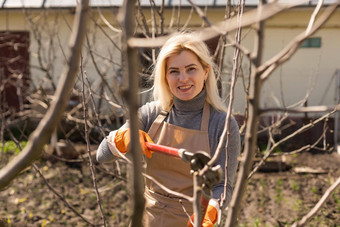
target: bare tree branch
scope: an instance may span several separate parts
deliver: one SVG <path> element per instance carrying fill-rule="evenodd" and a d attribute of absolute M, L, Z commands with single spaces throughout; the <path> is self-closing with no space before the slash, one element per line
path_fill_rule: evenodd
<path fill-rule="evenodd" d="M 312 16 L 311 17 L 307 28 L 305 32 L 306 34 L 306 35 L 310 33 L 310 29 L 311 30 L 314 23 L 315 19 L 317 15 L 320 11 L 324 1 L 323 0 L 319 0 L 317 5 L 313 12 Z"/>
<path fill-rule="evenodd" d="M 316 32 L 330 17 L 335 11 L 338 5 L 339 5 L 339 1 L 338 1 L 327 8 L 325 11 L 318 19 L 315 23 L 311 23 L 309 24 L 313 24 L 309 29 L 307 33 L 307 30 L 299 35 L 293 40 L 279 53 L 271 59 L 269 60 L 257 69 L 261 74 L 261 79 L 266 80 L 277 67 L 291 58 L 291 57 L 298 49 L 301 43 L 307 38 Z"/>
<path fill-rule="evenodd" d="M 244 14 L 241 25 L 238 24 L 238 19 L 234 17 L 226 20 L 215 25 L 214 26 L 202 29 L 194 33 L 198 35 L 205 41 L 234 30 L 241 27 L 249 26 L 253 24 L 267 19 L 273 16 L 282 11 L 299 5 L 307 0 L 297 0 L 297 1 L 286 3 L 273 2 L 266 5 L 261 10 L 257 9 L 251 10 L 245 13 Z M 133 37 L 128 40 L 128 44 L 132 47 L 144 47 L 153 48 L 162 46 L 171 35 L 151 39 L 139 38 Z"/>
<path fill-rule="evenodd" d="M 117 33 L 121 33 L 122 32 L 121 29 L 118 29 L 112 26 L 104 16 L 99 8 L 98 8 L 97 12 L 98 12 L 100 17 L 104 23 L 108 26 L 109 29 L 110 27 L 110 30 Z"/>
<path fill-rule="evenodd" d="M 151 36 L 150 35 L 149 27 L 148 27 L 146 18 L 144 14 L 141 9 L 141 5 L 140 0 L 137 0 L 138 8 L 137 6 L 138 11 L 136 12 L 138 12 L 137 16 L 140 16 L 142 21 L 142 24 L 144 29 L 145 30 L 141 29 L 145 36 L 147 37 Z"/>
<path fill-rule="evenodd" d="M 340 110 L 340 105 L 335 105 L 337 106 L 310 106 L 306 107 L 290 108 L 272 108 L 260 109 L 260 113 L 273 112 L 280 112 L 297 113 L 310 113 L 315 112 L 313 113 L 322 112 L 329 112 L 335 110 Z"/>
<path fill-rule="evenodd" d="M 36 164 L 34 164 L 32 165 L 35 170 L 39 175 L 47 186 L 62 202 L 73 212 L 83 220 L 90 225 L 95 226 L 95 225 L 88 220 L 79 213 L 64 197 L 50 185 L 46 178 L 45 178 Z"/>
<path fill-rule="evenodd" d="M 159 182 L 154 178 L 144 173 L 143 172 L 143 176 L 148 179 L 150 180 L 158 186 L 163 190 L 169 194 L 177 197 L 182 198 L 190 202 L 193 202 L 193 198 L 182 193 L 177 192 L 172 190 L 168 188 L 164 185 Z"/>
<path fill-rule="evenodd" d="M 327 190 L 318 202 L 300 221 L 296 222 L 292 225 L 292 227 L 296 227 L 303 226 L 314 216 L 315 216 L 317 212 L 321 209 L 322 206 L 327 200 L 331 195 L 336 188 L 340 185 L 340 176 Z"/>
<path fill-rule="evenodd" d="M 232 113 L 232 110 L 234 98 L 234 91 L 237 79 L 239 66 L 240 62 L 239 63 L 240 49 L 236 48 L 234 53 L 233 62 L 232 79 L 230 89 L 230 93 L 229 91 L 230 96 L 228 105 L 228 109 L 226 119 L 225 128 L 223 132 L 216 152 L 211 162 L 216 161 L 219 155 L 222 151 L 223 143 L 221 142 L 226 140 L 226 145 L 224 146 L 228 149 L 226 151 L 227 153 L 226 157 L 225 176 L 225 180 L 223 197 L 222 197 L 220 205 L 222 208 L 228 199 L 227 196 L 228 174 L 228 168 L 229 152 L 228 148 L 230 143 L 230 121 Z M 239 23 L 241 23 L 244 10 L 245 1 L 243 0 L 240 3 L 238 13 Z M 236 35 L 235 39 L 237 44 L 240 44 L 241 40 L 242 29 L 241 28 L 237 29 Z"/>
<path fill-rule="evenodd" d="M 85 88 L 84 73 L 83 69 L 82 60 L 81 61 L 81 66 L 80 64 L 81 74 L 82 85 L 83 107 L 84 121 L 85 129 L 85 133 L 87 149 L 89 161 L 90 165 L 89 165 L 92 177 L 93 185 L 95 190 L 97 201 L 99 208 L 104 227 L 106 227 L 106 223 L 102 208 L 100 195 L 98 191 L 98 189 L 96 177 L 94 170 L 93 162 L 90 149 L 90 142 L 89 138 L 88 125 L 86 121 L 87 119 L 87 111 L 85 100 Z"/>
<path fill-rule="evenodd" d="M 263 158 L 258 164 L 252 171 L 249 175 L 248 178 L 248 179 L 252 177 L 252 176 L 264 162 L 270 155 L 274 150 L 277 147 L 284 142 L 285 142 L 290 139 L 299 134 L 300 134 L 313 127 L 318 123 L 322 121 L 327 118 L 335 112 L 335 110 L 331 111 L 333 112 L 328 113 L 321 117 L 306 125 L 305 125 L 291 134 L 277 142 L 268 150 L 266 152 Z"/>
<path fill-rule="evenodd" d="M 122 25 L 123 32 L 122 33 L 122 55 L 123 77 L 123 82 L 121 88 L 122 96 L 128 101 L 129 107 L 130 131 L 131 145 L 130 150 L 132 154 L 133 166 L 132 175 L 133 179 L 133 212 L 131 226 L 137 227 L 142 226 L 142 220 L 145 202 L 144 195 L 144 181 L 141 173 L 142 165 L 141 148 L 139 142 L 139 134 L 138 130 L 139 128 L 137 116 L 138 104 L 138 86 L 137 71 L 138 65 L 137 50 L 134 48 L 128 45 L 127 40 L 131 38 L 135 30 L 135 8 L 136 0 L 125 0 L 119 14 L 119 19 Z"/>
<path fill-rule="evenodd" d="M 322 135 L 312 144 L 308 144 L 300 148 L 289 152 L 283 153 L 275 153 L 271 155 L 274 156 L 284 156 L 296 154 L 303 151 L 308 151 L 312 149 L 316 149 L 325 151 L 325 149 L 320 149 L 316 147 L 319 142 L 320 142 L 322 138 L 325 138 L 326 133 L 328 129 L 328 127 L 324 129 Z"/>
<path fill-rule="evenodd" d="M 83 220 L 90 225 L 94 226 L 94 224 L 92 223 L 80 214 L 67 200 L 67 199 L 63 196 L 52 186 L 41 172 L 39 168 L 36 164 L 33 163 L 32 166 L 35 171 L 36 171 L 47 186 L 51 192 L 52 191 L 68 208 Z M 20 144 L 10 130 L 8 130 L 9 133 L 11 138 L 16 144 L 18 148 L 22 151 Z"/>
<path fill-rule="evenodd" d="M 230 227 L 236 226 L 238 222 L 238 215 L 241 208 L 241 204 L 247 183 L 247 177 L 252 165 L 254 157 L 256 147 L 257 139 L 257 133 L 259 114 L 260 93 L 261 93 L 262 82 L 260 79 L 260 74 L 255 70 L 253 70 L 251 75 L 250 82 L 250 89 L 248 101 L 249 103 L 249 108 L 245 138 L 245 143 L 244 147 L 243 156 L 240 162 L 240 168 L 237 177 L 234 194 L 231 199 L 228 209 L 228 214 L 225 226 Z M 257 68 L 261 64 L 263 47 L 263 43 L 264 23 L 260 22 L 255 26 L 257 34 L 256 39 L 256 44 L 254 49 L 253 58 L 254 67 Z M 262 7 L 266 7 L 260 3 L 259 3 L 257 12 L 262 12 Z M 243 17 L 242 21 L 245 19 Z"/>
<path fill-rule="evenodd" d="M 31 135 L 27 145 L 20 154 L 16 156 L 13 160 L 0 170 L 0 188 L 3 188 L 11 182 L 18 174 L 35 160 L 39 158 L 42 152 L 42 149 L 49 139 L 51 134 L 61 118 L 66 107 L 74 85 L 78 70 L 80 59 L 81 48 L 86 30 L 86 15 L 88 11 L 88 0 L 82 0 L 80 4 L 77 5 L 77 11 L 74 23 L 74 28 L 70 40 L 70 57 L 65 68 L 55 94 L 55 98 L 46 114 L 36 129 Z"/>

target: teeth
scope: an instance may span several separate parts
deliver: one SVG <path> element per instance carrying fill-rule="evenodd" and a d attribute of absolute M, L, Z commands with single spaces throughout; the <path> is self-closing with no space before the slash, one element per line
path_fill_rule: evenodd
<path fill-rule="evenodd" d="M 191 87 L 191 85 L 187 85 L 189 86 L 180 86 L 179 89 L 187 89 Z"/>

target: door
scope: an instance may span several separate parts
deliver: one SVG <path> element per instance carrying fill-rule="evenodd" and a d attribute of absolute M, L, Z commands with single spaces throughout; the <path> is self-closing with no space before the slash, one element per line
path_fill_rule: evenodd
<path fill-rule="evenodd" d="M 9 114 L 23 110 L 24 106 L 24 103 L 26 103 L 26 98 L 29 88 L 29 50 L 28 52 L 29 44 L 29 32 L 25 31 L 0 31 L 0 104 L 1 112 Z"/>

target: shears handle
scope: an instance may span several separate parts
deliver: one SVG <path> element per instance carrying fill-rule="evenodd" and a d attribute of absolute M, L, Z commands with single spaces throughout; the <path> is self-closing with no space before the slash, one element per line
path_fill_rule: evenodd
<path fill-rule="evenodd" d="M 181 151 L 183 149 L 179 149 L 163 145 L 155 144 L 156 143 L 145 142 L 146 147 L 150 150 L 156 152 L 168 155 L 179 158 L 181 158 Z"/>

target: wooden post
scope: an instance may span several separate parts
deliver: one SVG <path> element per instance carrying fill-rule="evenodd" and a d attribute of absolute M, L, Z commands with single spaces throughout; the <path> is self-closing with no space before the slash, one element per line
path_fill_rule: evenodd
<path fill-rule="evenodd" d="M 339 111 L 336 111 L 334 117 L 334 148 L 338 153 L 340 156 L 340 148 L 338 142 L 339 144 Z M 336 79 L 335 99 L 336 105 L 339 105 L 340 100 L 340 69 L 337 69 L 335 73 Z"/>

